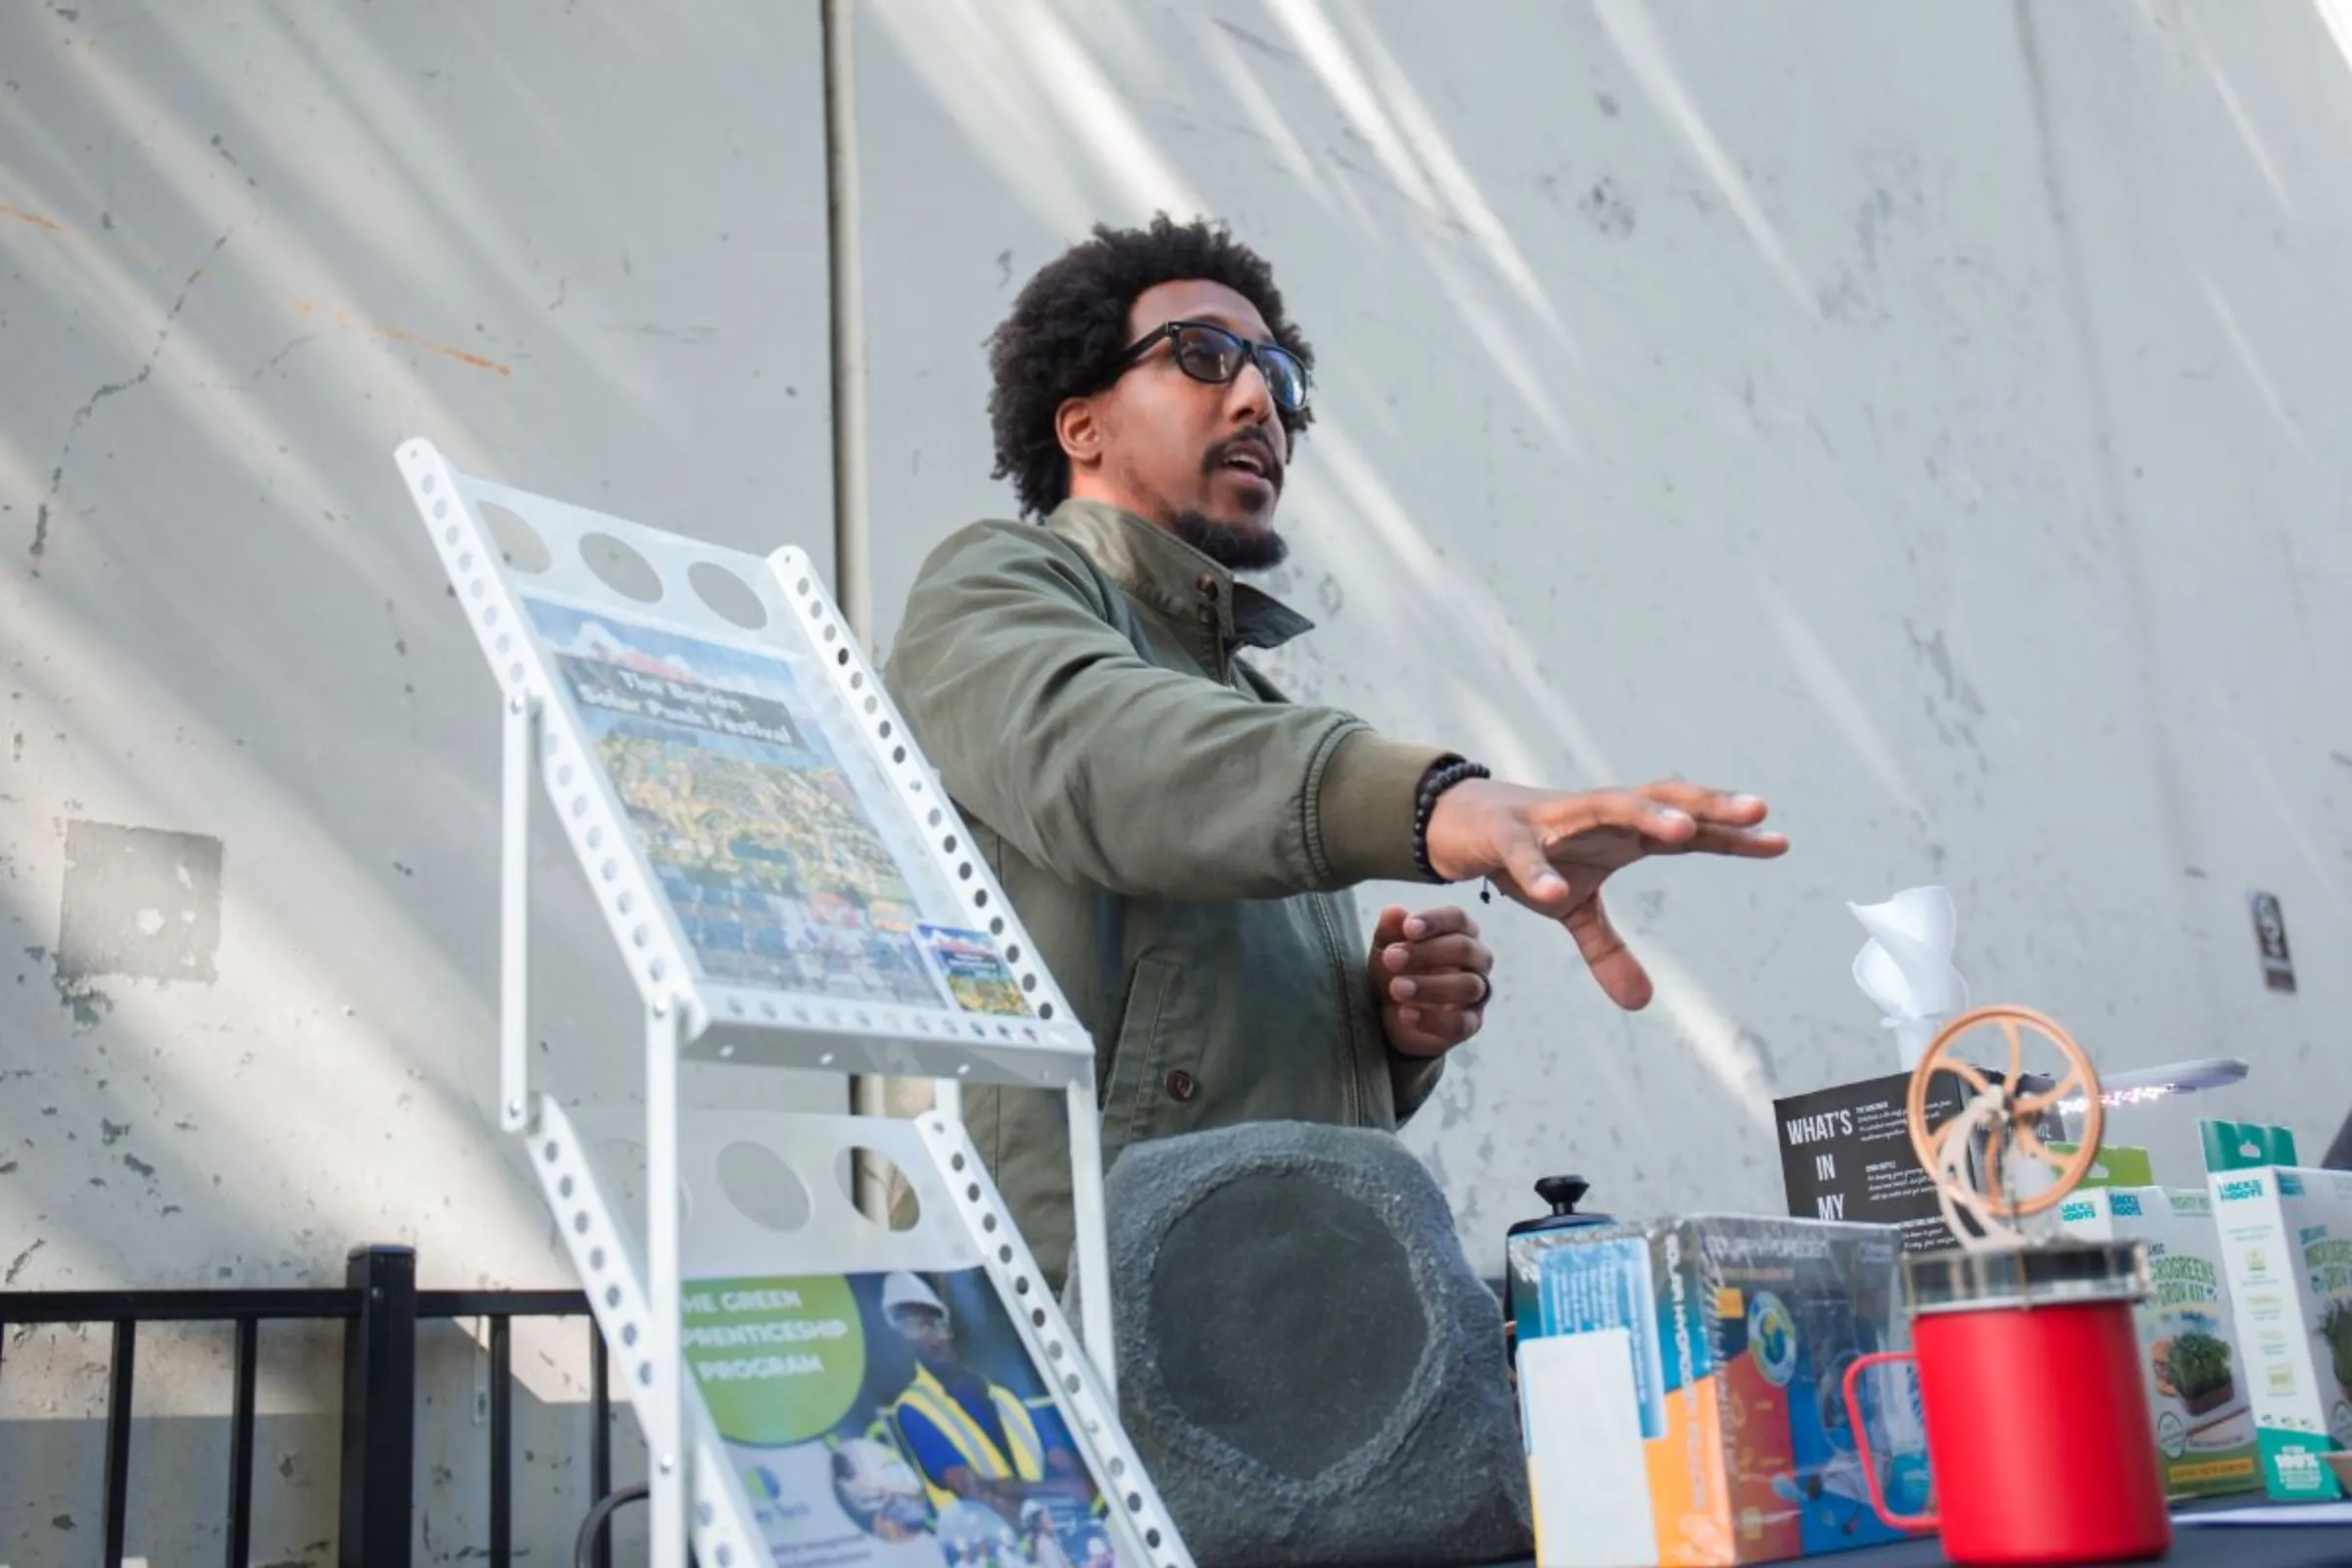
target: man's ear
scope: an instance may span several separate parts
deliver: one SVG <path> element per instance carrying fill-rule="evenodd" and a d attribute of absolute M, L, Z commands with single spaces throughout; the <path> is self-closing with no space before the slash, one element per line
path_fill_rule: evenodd
<path fill-rule="evenodd" d="M 1063 401 L 1055 412 L 1055 427 L 1058 442 L 1074 472 L 1092 470 L 1101 465 L 1105 432 L 1101 412 L 1092 398 L 1074 397 Z"/>

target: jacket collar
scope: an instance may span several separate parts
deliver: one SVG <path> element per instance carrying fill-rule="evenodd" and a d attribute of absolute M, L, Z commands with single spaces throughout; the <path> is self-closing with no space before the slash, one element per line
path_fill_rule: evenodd
<path fill-rule="evenodd" d="M 1064 501 L 1047 519 L 1045 525 L 1078 545 L 1103 571 L 1140 602 L 1175 617 L 1215 623 L 1226 643 L 1264 649 L 1276 648 L 1313 628 L 1313 622 L 1264 591 L 1237 580 L 1230 571 L 1169 531 L 1142 517 L 1104 503 L 1072 499 Z"/>

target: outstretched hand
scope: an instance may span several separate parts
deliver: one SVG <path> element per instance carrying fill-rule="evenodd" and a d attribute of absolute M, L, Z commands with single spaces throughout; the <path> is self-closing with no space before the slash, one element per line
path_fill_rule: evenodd
<path fill-rule="evenodd" d="M 1599 897 L 1602 884 L 1617 870 L 1651 856 L 1694 854 L 1767 859 L 1787 853 L 1786 837 L 1758 829 L 1768 810 L 1762 800 L 1667 780 L 1637 788 L 1579 793 L 1545 791 L 1477 778 L 1453 786 L 1440 796 L 1429 822 L 1427 843 L 1431 866 L 1449 882 L 1487 877 L 1507 897 L 1566 926 L 1597 982 L 1618 1005 L 1633 1010 L 1646 1005 L 1654 990 L 1647 973 L 1617 933 Z"/>

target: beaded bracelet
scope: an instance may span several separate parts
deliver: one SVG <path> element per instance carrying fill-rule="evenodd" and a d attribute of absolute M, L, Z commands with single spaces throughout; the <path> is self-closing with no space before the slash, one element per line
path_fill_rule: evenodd
<path fill-rule="evenodd" d="M 1430 882 L 1444 882 L 1430 860 L 1427 840 L 1430 821 L 1439 799 L 1446 790 L 1466 780 L 1492 778 L 1492 771 L 1482 764 L 1451 755 L 1439 760 L 1423 776 L 1417 792 L 1413 827 L 1413 854 L 1417 869 Z"/>

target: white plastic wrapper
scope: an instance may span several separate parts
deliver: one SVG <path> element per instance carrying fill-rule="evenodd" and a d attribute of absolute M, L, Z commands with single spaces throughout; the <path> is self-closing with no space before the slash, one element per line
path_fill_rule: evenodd
<path fill-rule="evenodd" d="M 1894 1032 L 1899 1065 L 1905 1072 L 1915 1068 L 1939 1030 L 1969 1006 L 1969 988 L 1951 960 L 1956 943 L 1956 908 L 1947 888 L 1933 885 L 1903 890 L 1879 905 L 1847 905 L 1869 937 L 1853 961 L 1852 974 L 1859 989 L 1881 1009 L 1884 1025 Z"/>

